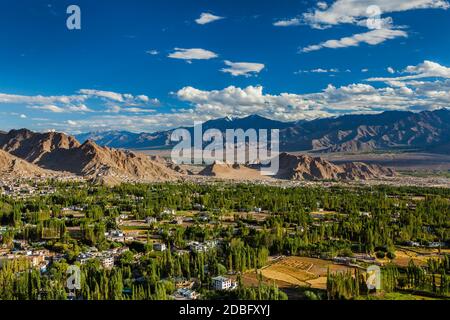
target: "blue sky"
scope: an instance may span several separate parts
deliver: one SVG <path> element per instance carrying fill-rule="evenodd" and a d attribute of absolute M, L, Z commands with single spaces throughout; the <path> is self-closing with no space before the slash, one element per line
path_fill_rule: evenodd
<path fill-rule="evenodd" d="M 253 0 L 234 1 L 138 0 L 54 1 L 28 0 L 5 0 L 0 3 L 0 94 L 0 130 L 24 127 L 40 131 L 57 130 L 73 133 L 113 129 L 137 131 L 155 131 L 182 125 L 192 125 L 194 120 L 204 120 L 226 116 L 243 116 L 254 113 L 281 120 L 309 119 L 352 113 L 371 113 L 386 110 L 429 110 L 446 107 L 450 101 L 450 35 L 449 3 L 444 0 L 337 0 L 333 1 Z M 81 30 L 68 30 L 66 8 L 72 4 L 78 5 L 81 10 Z M 372 16 L 374 6 L 382 12 L 380 16 Z"/>

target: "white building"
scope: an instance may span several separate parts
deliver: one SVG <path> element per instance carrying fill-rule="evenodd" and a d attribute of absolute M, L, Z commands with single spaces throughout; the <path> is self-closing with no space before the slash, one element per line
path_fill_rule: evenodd
<path fill-rule="evenodd" d="M 219 276 L 212 279 L 212 285 L 214 290 L 228 290 L 232 288 L 232 283 L 231 279 L 221 276 Z"/>
<path fill-rule="evenodd" d="M 157 221 L 158 220 L 154 217 L 146 217 L 145 222 L 146 220 L 147 225 L 148 224 L 156 223 Z"/>
<path fill-rule="evenodd" d="M 154 243 L 153 245 L 153 249 L 156 251 L 162 251 L 160 252 L 167 250 L 167 248 L 165 244 L 163 243 Z"/>
<path fill-rule="evenodd" d="M 161 214 L 164 215 L 176 215 L 176 213 L 174 209 L 166 209 L 164 210 L 163 210 Z"/>
<path fill-rule="evenodd" d="M 100 261 L 102 265 L 105 269 L 110 269 L 114 267 L 114 257 L 104 257 L 100 259 Z"/>
<path fill-rule="evenodd" d="M 176 295 L 188 300 L 196 300 L 199 296 L 199 295 L 196 291 L 189 289 L 185 288 L 181 288 L 176 291 Z"/>

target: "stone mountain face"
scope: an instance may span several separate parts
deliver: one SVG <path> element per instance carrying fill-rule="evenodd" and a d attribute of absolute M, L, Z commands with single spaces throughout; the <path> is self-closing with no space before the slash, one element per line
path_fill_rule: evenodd
<path fill-rule="evenodd" d="M 227 129 L 280 129 L 280 151 L 357 152 L 368 152 L 376 150 L 396 150 L 409 149 L 439 153 L 445 153 L 449 150 L 450 142 L 450 110 L 442 109 L 433 111 L 425 111 L 418 113 L 399 111 L 392 111 L 369 115 L 346 115 L 341 117 L 320 119 L 310 121 L 288 122 L 275 121 L 255 115 L 243 118 L 224 118 L 205 122 L 203 126 L 204 131 L 211 128 L 215 128 L 224 132 Z M 80 142 L 87 138 L 93 139 L 102 145 L 132 149 L 163 149 L 172 147 L 176 144 L 170 141 L 172 130 L 162 132 L 133 134 L 129 132 L 109 132 L 80 135 Z M 187 128 L 192 134 L 193 128 Z"/>
<path fill-rule="evenodd" d="M 47 177 L 56 176 L 58 173 L 48 171 L 41 168 L 26 161 L 16 157 L 0 149 L 0 177 L 5 178 L 15 179 L 20 178 L 27 178 L 39 176 L 40 177 Z"/>
<path fill-rule="evenodd" d="M 213 164 L 206 166 L 203 170 L 199 172 L 199 175 L 206 176 L 214 177 L 219 179 L 232 180 L 241 180 L 245 181 L 256 180 L 267 180 L 271 177 L 261 175 L 259 170 L 242 165 L 236 164 L 231 164 L 218 162 L 214 162 Z"/>
<path fill-rule="evenodd" d="M 302 181 L 333 180 L 348 180 L 348 181 L 377 179 L 395 176 L 395 173 L 393 170 L 376 165 L 370 165 L 359 162 L 351 162 L 339 165 L 333 163 L 318 157 L 313 157 L 306 155 L 300 155 L 298 156 L 286 153 L 282 153 L 279 157 L 279 170 L 277 175 L 273 177 L 278 179 Z M 199 174 L 205 176 L 211 176 L 221 179 L 244 180 L 262 180 L 271 179 L 271 177 L 261 175 L 257 165 L 249 166 L 215 162 L 204 169 Z"/>
<path fill-rule="evenodd" d="M 337 179 L 339 174 L 344 172 L 343 168 L 340 167 L 320 158 L 315 158 L 305 155 L 297 156 L 290 154 L 282 153 L 279 158 L 279 165 L 280 169 L 277 177 L 282 179 L 295 180 L 320 180 Z"/>
<path fill-rule="evenodd" d="M 286 153 L 281 153 L 279 160 L 280 169 L 277 178 L 291 180 L 362 180 L 375 179 L 394 176 L 396 174 L 393 170 L 376 165 L 370 165 L 358 162 L 352 162 L 341 165 L 337 165 L 321 158 L 316 158 L 306 155 L 302 155 L 298 156 Z"/>
<path fill-rule="evenodd" d="M 89 140 L 81 144 L 74 138 L 62 133 L 35 133 L 25 129 L 0 134 L 1 168 L 3 174 L 13 174 L 19 177 L 23 176 L 42 175 L 58 172 L 70 173 L 88 178 L 92 180 L 110 183 L 118 183 L 124 181 L 140 181 L 145 182 L 174 180 L 187 175 L 184 169 L 168 163 L 160 157 L 149 157 L 143 154 L 100 146 L 93 141 Z M 380 166 L 354 162 L 338 165 L 320 158 L 316 158 L 306 155 L 297 156 L 283 152 L 280 156 L 280 171 L 275 178 L 291 180 L 361 180 L 382 178 L 396 174 L 391 170 Z M 234 165 L 215 163 L 203 170 L 200 175 L 212 176 L 225 179 L 246 180 L 253 180 L 268 179 L 261 175 L 255 164 L 251 167 L 240 165 Z M 342 133 L 340 137 L 345 137 L 346 133 Z"/>
<path fill-rule="evenodd" d="M 38 163 L 44 155 L 60 149 L 69 149 L 76 148 L 80 146 L 79 142 L 74 138 L 63 133 L 47 132 L 49 133 L 35 133 L 26 129 L 22 129 L 20 130 L 12 130 L 8 133 L 4 134 L 0 134 L 0 149 L 8 152 L 31 163 Z"/>
<path fill-rule="evenodd" d="M 426 111 L 418 113 L 393 111 L 375 115 L 350 115 L 337 118 L 321 119 L 302 123 L 281 133 L 283 147 L 288 150 L 296 150 L 301 151 L 312 150 L 326 152 L 355 152 L 364 151 L 410 149 L 426 151 L 440 152 L 440 147 L 450 143 L 450 110 L 443 109 L 434 111 Z"/>
<path fill-rule="evenodd" d="M 163 161 L 151 159 L 145 155 L 132 152 L 98 146 L 94 141 L 88 141 L 81 145 L 76 139 L 61 133 L 35 133 L 28 130 L 14 130 L 0 136 L 0 148 L 41 168 L 56 171 L 62 171 L 94 179 L 125 181 L 129 180 L 152 181 L 162 181 L 176 179 L 179 175 L 174 171 L 167 167 Z"/>

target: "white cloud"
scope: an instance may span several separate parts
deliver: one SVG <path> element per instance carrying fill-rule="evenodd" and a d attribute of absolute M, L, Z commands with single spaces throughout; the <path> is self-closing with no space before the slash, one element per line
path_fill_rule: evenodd
<path fill-rule="evenodd" d="M 426 60 L 424 62 L 415 66 L 409 66 L 402 72 L 409 75 L 399 77 L 385 78 L 370 78 L 366 80 L 376 82 L 398 82 L 417 79 L 426 78 L 441 78 L 450 79 L 450 68 L 441 65 L 435 62 Z"/>
<path fill-rule="evenodd" d="M 298 24 L 308 24 L 313 28 L 322 29 L 326 29 L 339 24 L 351 24 L 363 27 L 367 27 L 370 31 L 335 40 L 329 40 L 319 44 L 315 44 L 302 48 L 300 52 L 310 52 L 320 50 L 324 48 L 339 48 L 360 46 L 358 44 L 365 43 L 371 45 L 377 45 L 386 41 L 400 37 L 408 37 L 407 32 L 399 29 L 404 29 L 408 26 L 395 26 L 392 17 L 384 17 L 382 16 L 391 13 L 419 9 L 448 9 L 450 5 L 447 0 L 337 0 L 329 5 L 323 1 L 319 1 L 316 7 L 303 14 L 298 20 Z"/>
<path fill-rule="evenodd" d="M 286 92 L 276 93 L 267 93 L 262 86 L 235 87 L 231 86 L 216 90 L 202 90 L 188 85 L 173 94 L 187 106 L 180 108 L 165 112 L 156 112 L 155 110 L 127 105 L 125 102 L 115 103 L 111 100 L 106 101 L 107 113 L 92 113 L 80 119 L 57 122 L 53 119 L 42 119 L 32 126 L 43 129 L 54 128 L 59 130 L 84 131 L 120 129 L 135 131 L 150 131 L 163 130 L 180 126 L 190 126 L 195 121 L 203 121 L 226 116 L 244 116 L 255 114 L 278 120 L 289 121 L 304 119 L 310 119 L 356 113 L 374 113 L 386 110 L 432 110 L 450 106 L 450 68 L 431 61 L 425 61 L 421 64 L 406 67 L 403 71 L 394 74 L 406 73 L 402 77 L 382 78 L 386 85 L 381 87 L 376 87 L 366 83 L 356 83 L 338 87 L 330 84 L 323 91 L 303 94 Z M 86 112 L 82 103 L 58 104 L 37 104 L 30 104 L 28 108 L 58 113 L 70 112 L 70 106 L 75 107 L 82 112 Z M 128 94 L 122 94 L 124 101 L 142 99 Z M 316 68 L 316 72 L 323 73 L 334 69 Z"/>
<path fill-rule="evenodd" d="M 212 118 L 222 117 L 227 115 L 242 116 L 253 114 L 259 114 L 273 119 L 288 120 L 311 119 L 342 114 L 359 113 L 373 113 L 385 110 L 413 110 L 410 108 L 419 107 L 425 109 L 435 109 L 445 107 L 450 103 L 450 80 L 446 83 L 435 83 L 426 87 L 423 83 L 407 84 L 409 86 L 376 88 L 370 85 L 358 83 L 340 87 L 330 85 L 321 92 L 305 94 L 282 93 L 275 95 L 264 93 L 261 86 L 241 88 L 232 86 L 219 90 L 204 91 L 191 87 L 184 87 L 175 94 L 180 100 L 190 103 L 194 109 L 191 113 L 193 118 L 200 114 Z"/>
<path fill-rule="evenodd" d="M 28 117 L 24 114 L 20 114 L 20 118 L 25 119 Z"/>
<path fill-rule="evenodd" d="M 135 107 L 128 107 L 126 108 L 122 108 L 121 111 L 131 113 L 153 113 L 156 111 L 152 109 L 147 109 Z"/>
<path fill-rule="evenodd" d="M 390 74 L 394 74 L 395 72 L 395 71 L 392 67 L 388 67 L 387 70 Z"/>
<path fill-rule="evenodd" d="M 311 11 L 304 14 L 303 17 L 306 23 L 315 28 L 325 28 L 332 25 L 336 25 L 346 23 L 356 24 L 363 19 L 370 17 L 370 12 L 367 11 L 370 6 L 378 6 L 382 14 L 405 11 L 417 9 L 424 9 L 428 8 L 445 9 L 449 8 L 449 1 L 439 0 L 356 0 L 337 0 L 328 7 L 321 6 Z"/>
<path fill-rule="evenodd" d="M 339 69 L 335 68 L 326 69 L 320 68 L 315 68 L 317 69 L 307 70 L 301 70 L 294 72 L 294 74 L 309 73 L 319 73 L 317 74 L 324 73 L 339 73 L 340 71 Z M 350 72 L 352 71 L 348 69 L 344 72 Z"/>
<path fill-rule="evenodd" d="M 80 89 L 78 95 L 64 96 L 46 96 L 40 95 L 34 96 L 16 95 L 12 94 L 0 93 L 0 104 L 17 104 L 35 110 L 40 110 L 55 113 L 84 113 L 93 112 L 95 111 L 87 106 L 86 102 L 97 99 L 101 100 L 103 106 L 107 107 L 106 112 L 120 112 L 120 105 L 125 105 L 129 107 L 137 107 L 145 105 L 158 106 L 160 103 L 158 99 L 152 99 L 145 95 L 139 95 L 135 96 L 131 94 L 123 94 L 110 91 L 95 90 L 89 89 Z M 119 110 L 113 108 L 118 105 Z M 98 113 L 104 110 L 97 110 Z"/>
<path fill-rule="evenodd" d="M 39 106 L 29 106 L 30 109 L 40 110 L 47 111 L 55 113 L 62 113 L 66 112 L 66 110 L 62 108 L 55 105 L 41 105 Z"/>
<path fill-rule="evenodd" d="M 302 95 L 287 93 L 282 93 L 278 95 L 264 94 L 262 86 L 241 88 L 231 86 L 221 90 L 204 91 L 191 87 L 185 87 L 177 92 L 177 96 L 180 100 L 190 102 L 194 107 L 194 113 L 199 114 L 208 115 L 213 118 L 229 115 L 243 116 L 253 114 L 259 114 L 271 118 L 282 120 L 287 120 L 310 119 L 320 117 L 331 116 L 336 110 L 350 110 L 355 103 L 351 100 L 357 95 L 372 94 L 377 93 L 375 89 L 369 91 L 370 86 L 364 87 L 352 87 L 339 89 L 341 94 L 342 105 L 327 96 L 332 97 L 331 89 L 323 93 Z M 334 93 L 334 97 L 339 96 Z M 369 108 L 365 104 L 365 108 Z"/>
<path fill-rule="evenodd" d="M 357 34 L 349 37 L 345 37 L 338 40 L 329 40 L 316 45 L 311 45 L 301 49 L 300 51 L 304 53 L 320 50 L 324 48 L 330 48 L 332 49 L 359 46 L 362 42 L 371 45 L 376 45 L 381 43 L 387 40 L 394 39 L 398 37 L 407 37 L 407 33 L 401 30 L 383 29 L 377 29 L 365 33 Z"/>
<path fill-rule="evenodd" d="M 299 18 L 294 18 L 290 19 L 280 20 L 273 23 L 274 26 L 281 27 L 298 26 L 302 23 L 301 22 Z"/>
<path fill-rule="evenodd" d="M 201 13 L 200 17 L 194 21 L 198 24 L 203 25 L 216 21 L 224 19 L 224 17 L 217 16 L 209 13 Z"/>
<path fill-rule="evenodd" d="M 158 55 L 159 53 L 159 51 L 154 49 L 152 50 L 150 50 L 146 51 L 147 54 L 152 55 Z"/>
<path fill-rule="evenodd" d="M 222 72 L 229 73 L 234 76 L 245 76 L 247 77 L 260 72 L 264 69 L 265 65 L 260 63 L 237 62 L 236 62 L 227 61 L 223 62 L 229 67 L 221 69 Z"/>
<path fill-rule="evenodd" d="M 311 70 L 312 73 L 338 73 L 339 71 L 338 69 L 334 68 L 330 69 L 326 69 L 319 68 Z"/>
<path fill-rule="evenodd" d="M 108 113 L 118 113 L 123 109 L 119 106 L 117 105 L 113 105 L 109 107 L 106 111 Z"/>
<path fill-rule="evenodd" d="M 73 102 L 77 102 L 84 101 L 85 97 L 79 95 L 65 96 L 44 96 L 40 95 L 34 96 L 30 96 L 10 94 L 0 93 L 0 103 L 5 104 L 56 104 L 54 103 L 68 104 Z"/>
<path fill-rule="evenodd" d="M 101 98 L 105 98 L 110 100 L 120 102 L 124 102 L 124 96 L 123 94 L 109 91 L 98 90 L 86 89 L 82 89 L 78 91 L 80 94 L 84 94 L 84 95 L 97 97 Z"/>
<path fill-rule="evenodd" d="M 150 100 L 148 96 L 144 95 L 139 95 L 135 97 L 137 98 L 135 99 L 137 99 L 143 102 L 149 102 Z"/>
<path fill-rule="evenodd" d="M 207 60 L 212 59 L 217 57 L 219 56 L 215 53 L 211 51 L 199 48 L 186 49 L 180 48 L 175 48 L 173 53 L 170 53 L 168 56 L 169 58 L 187 60 L 189 61 L 194 60 Z"/>
<path fill-rule="evenodd" d="M 76 105 L 68 106 L 67 109 L 68 111 L 75 112 L 94 112 L 84 104 L 79 104 L 81 105 Z"/>
<path fill-rule="evenodd" d="M 425 109 L 432 110 L 450 106 L 450 79 L 430 81 L 422 80 L 403 81 L 401 86 L 395 86 L 375 87 L 368 84 L 356 83 L 338 87 L 330 84 L 322 91 L 304 94 L 288 93 L 282 93 L 272 94 L 265 92 L 262 86 L 250 86 L 243 88 L 231 86 L 218 90 L 202 90 L 189 86 L 183 88 L 174 94 L 179 100 L 188 104 L 187 108 L 173 110 L 163 113 L 145 113 L 139 108 L 125 112 L 126 107 L 117 106 L 116 112 L 100 114 L 96 113 L 91 116 L 76 120 L 76 125 L 69 127 L 73 131 L 84 131 L 124 129 L 138 132 L 164 130 L 181 126 L 192 126 L 194 121 L 203 121 L 226 116 L 246 116 L 252 114 L 257 114 L 270 118 L 285 121 L 291 121 L 303 119 L 310 119 L 356 113 L 375 113 L 387 110 L 420 110 Z M 44 129 L 51 127 L 60 130 L 67 130 L 67 122 L 57 123 L 43 120 L 34 126 Z"/>
<path fill-rule="evenodd" d="M 86 95 L 87 98 L 98 98 L 106 100 L 108 102 L 121 103 L 133 106 L 138 106 L 143 104 L 147 104 L 158 105 L 160 103 L 158 99 L 151 99 L 147 96 L 142 94 L 135 96 L 131 94 L 126 93 L 126 94 L 109 91 L 96 90 L 90 89 L 82 89 L 78 91 L 81 94 Z"/>
<path fill-rule="evenodd" d="M 322 10 L 324 10 L 328 8 L 328 4 L 325 2 L 320 1 L 317 3 L 317 7 Z"/>

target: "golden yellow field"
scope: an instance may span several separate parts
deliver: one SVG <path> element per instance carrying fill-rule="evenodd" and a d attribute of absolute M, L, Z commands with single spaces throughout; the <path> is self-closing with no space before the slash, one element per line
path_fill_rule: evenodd
<path fill-rule="evenodd" d="M 439 251 L 436 249 L 426 249 L 418 248 L 410 249 L 412 248 L 399 247 L 395 252 L 396 258 L 392 262 L 397 265 L 403 267 L 407 266 L 411 260 L 417 265 L 422 265 L 422 266 L 427 264 L 427 260 L 431 259 L 435 259 L 439 258 Z M 390 262 L 387 258 L 383 259 L 377 259 L 377 261 L 381 263 L 386 264 Z M 441 254 L 449 253 L 450 250 L 446 249 L 442 249 Z"/>
<path fill-rule="evenodd" d="M 331 261 L 319 259 L 302 257 L 284 257 L 278 261 L 260 270 L 263 276 L 264 277 L 285 284 L 289 284 L 295 286 L 306 286 L 308 287 L 324 289 L 326 285 L 326 276 L 329 268 L 331 273 L 340 272 L 345 272 L 349 270 L 353 270 L 353 268 L 341 265 L 336 265 Z"/>

